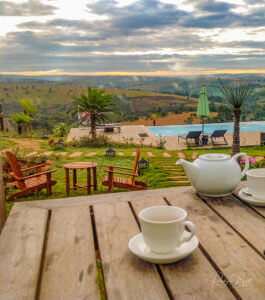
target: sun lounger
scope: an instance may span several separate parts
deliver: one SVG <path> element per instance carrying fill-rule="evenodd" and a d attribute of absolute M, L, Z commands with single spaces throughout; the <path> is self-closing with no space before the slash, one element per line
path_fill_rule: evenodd
<path fill-rule="evenodd" d="M 191 131 L 186 135 L 179 135 L 178 138 L 178 143 L 180 138 L 185 140 L 188 143 L 192 141 L 194 141 L 196 145 L 200 145 L 200 136 L 202 132 L 203 131 Z"/>
<path fill-rule="evenodd" d="M 97 124 L 97 127 L 95 128 L 100 129 L 104 129 L 105 132 L 113 132 L 115 127 L 116 129 L 117 127 L 117 129 L 120 134 L 121 130 L 121 125 L 123 124 L 119 123 L 111 123 L 109 124 Z"/>
<path fill-rule="evenodd" d="M 226 138 L 225 139 L 225 135 L 227 131 L 228 130 L 215 130 L 209 138 L 211 139 L 213 145 L 217 145 L 216 143 L 216 139 L 219 138 L 223 138 L 224 142 L 224 145 L 227 145 L 228 144 Z M 218 145 L 220 145 L 219 142 Z"/>

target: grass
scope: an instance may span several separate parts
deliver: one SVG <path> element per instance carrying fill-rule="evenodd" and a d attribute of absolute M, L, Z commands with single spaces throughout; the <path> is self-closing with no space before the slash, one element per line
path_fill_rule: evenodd
<path fill-rule="evenodd" d="M 195 151 L 199 155 L 207 153 L 224 153 L 232 155 L 232 148 L 230 147 L 225 148 L 221 148 L 215 147 L 217 148 L 205 149 L 193 149 L 181 151 L 187 156 L 191 156 Z M 245 153 L 249 156 L 265 156 L 265 146 L 243 146 L 240 148 L 240 152 Z"/>
<path fill-rule="evenodd" d="M 104 171 L 104 164 L 132 167 L 135 158 L 132 154 L 135 150 L 135 148 L 116 148 L 116 152 L 124 152 L 123 156 L 116 155 L 115 157 L 109 158 L 105 156 L 105 148 L 75 148 L 53 149 L 45 143 L 42 147 L 45 151 L 52 150 L 55 152 L 47 158 L 53 162 L 51 168 L 58 170 L 52 174 L 52 178 L 56 180 L 57 184 L 52 189 L 52 195 L 47 197 L 45 189 L 37 193 L 6 203 L 8 213 L 15 202 L 62 198 L 66 197 L 65 182 L 65 172 L 63 165 L 70 162 L 89 161 L 98 163 L 97 175 L 98 181 L 98 191 L 93 192 L 93 194 L 98 194 L 107 193 L 107 187 L 101 185 L 102 179 L 106 174 Z M 164 170 L 163 166 L 168 165 L 175 165 L 175 163 L 178 158 L 177 153 L 181 151 L 166 151 L 171 154 L 172 157 L 164 157 L 163 154 L 164 150 L 146 148 L 142 148 L 141 155 L 149 160 L 150 166 L 139 179 L 148 185 L 149 189 L 166 188 L 174 186 L 185 185 L 176 181 L 170 182 L 167 177 L 171 175 L 168 171 Z M 226 153 L 231 154 L 231 148 L 212 148 L 214 149 L 190 150 L 182 151 L 185 155 L 187 159 L 191 159 L 192 154 L 196 152 L 200 155 L 206 153 L 213 152 Z M 264 156 L 265 152 L 263 146 L 257 146 L 253 147 L 242 147 L 240 152 L 244 152 L 251 156 Z M 78 170 L 77 173 L 78 183 L 82 184 L 86 184 L 86 170 Z M 86 190 L 78 189 L 70 192 L 70 197 L 86 195 Z M 76 157 L 70 157 L 70 153 L 79 152 L 79 151 L 84 153 L 80 156 Z M 8 141 L 4 139 L 1 139 L 2 146 L 9 147 Z M 97 152 L 97 155 L 93 156 L 86 156 L 90 152 Z M 58 153 L 63 151 L 67 152 L 67 155 L 63 156 L 58 155 Z M 149 158 L 147 152 L 151 151 L 155 156 Z M 115 192 L 125 191 L 124 190 L 115 188 Z"/>
<path fill-rule="evenodd" d="M 15 146 L 15 143 L 9 139 L 3 138 L 0 137 L 0 151 L 6 149 L 10 148 Z"/>
<path fill-rule="evenodd" d="M 8 213 L 15 202 L 39 200 L 58 198 L 62 198 L 66 197 L 65 184 L 65 172 L 63 165 L 70 162 L 89 161 L 98 163 L 97 177 L 98 181 L 98 191 L 93 192 L 93 194 L 98 194 L 107 193 L 107 187 L 101 185 L 102 177 L 107 174 L 104 171 L 105 167 L 102 165 L 107 164 L 132 167 L 135 158 L 132 155 L 136 148 L 122 149 L 116 151 L 122 151 L 125 156 L 118 156 L 111 158 L 105 157 L 105 149 L 91 148 L 63 148 L 65 149 L 55 150 L 53 155 L 47 157 L 53 161 L 51 168 L 58 170 L 52 174 L 52 178 L 56 180 L 57 184 L 52 189 L 52 195 L 48 198 L 45 190 L 43 190 L 34 194 L 6 203 Z M 157 156 L 153 158 L 149 158 L 150 164 L 149 169 L 144 172 L 143 176 L 140 177 L 140 180 L 146 182 L 150 189 L 159 188 L 164 188 L 172 186 L 172 184 L 166 180 L 166 174 L 161 165 L 161 150 L 152 149 L 152 152 Z M 77 178 L 79 184 L 86 184 L 86 170 L 77 170 Z M 70 197 L 86 195 L 86 190 L 79 189 L 71 192 Z M 70 154 L 77 151 L 83 152 L 83 155 L 78 157 L 69 157 Z M 148 157 L 146 152 L 150 151 L 150 148 L 143 148 L 142 153 L 143 157 Z M 69 153 L 65 156 L 61 156 L 57 154 L 63 150 Z M 97 155 L 89 157 L 86 155 L 90 152 L 97 152 Z M 120 189 L 115 189 L 115 192 L 124 191 Z M 175 157 L 172 161 L 176 161 Z M 157 157 L 159 154 L 160 158 Z"/>

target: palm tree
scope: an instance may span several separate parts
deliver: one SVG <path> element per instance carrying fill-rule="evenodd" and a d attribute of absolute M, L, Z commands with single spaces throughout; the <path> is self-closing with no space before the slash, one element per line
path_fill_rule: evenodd
<path fill-rule="evenodd" d="M 101 121 L 105 120 L 107 112 L 114 112 L 114 106 L 118 104 L 115 102 L 113 95 L 109 95 L 105 94 L 105 90 L 95 89 L 97 88 L 92 88 L 88 86 L 87 89 L 87 94 L 82 93 L 79 97 L 74 97 L 73 99 L 72 105 L 69 111 L 73 116 L 78 114 L 79 109 L 84 112 L 88 112 L 90 117 L 91 123 L 91 129 L 92 137 L 94 140 L 97 136 L 96 131 L 96 124 Z"/>
<path fill-rule="evenodd" d="M 151 120 L 153 120 L 153 126 L 156 126 L 156 122 L 160 117 L 161 119 L 161 114 L 159 113 L 154 113 L 152 114 L 151 115 Z"/>
<path fill-rule="evenodd" d="M 220 84 L 220 89 L 230 105 L 231 105 L 233 109 L 234 119 L 234 123 L 233 142 L 232 149 L 233 155 L 239 153 L 240 153 L 240 130 L 241 108 L 242 106 L 246 101 L 252 92 L 253 90 L 253 85 L 246 81 L 245 82 L 241 84 L 223 83 Z"/>

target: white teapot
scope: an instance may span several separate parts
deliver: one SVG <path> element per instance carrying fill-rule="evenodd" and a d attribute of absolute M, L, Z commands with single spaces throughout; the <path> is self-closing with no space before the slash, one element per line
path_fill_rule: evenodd
<path fill-rule="evenodd" d="M 241 179 L 246 173 L 249 167 L 249 161 L 248 157 L 245 153 L 241 153 L 234 155 L 231 159 L 231 156 L 226 154 L 218 153 L 210 153 L 201 155 L 192 163 L 187 161 L 183 159 L 179 159 L 176 163 L 178 165 L 182 165 L 192 185 L 197 191 L 203 195 L 215 197 L 219 197 L 224 196 L 231 194 L 234 189 L 239 185 Z M 237 160 L 241 156 L 243 156 L 245 160 L 245 167 L 242 172 Z"/>

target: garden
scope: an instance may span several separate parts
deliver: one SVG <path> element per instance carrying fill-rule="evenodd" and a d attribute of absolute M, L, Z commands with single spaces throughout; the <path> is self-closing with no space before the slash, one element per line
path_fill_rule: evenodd
<path fill-rule="evenodd" d="M 66 138 L 60 138 L 54 135 L 49 135 L 48 139 L 20 137 L 13 137 L 11 143 L 9 137 L 1 137 L 0 145 L 2 152 L 2 156 L 4 163 L 4 176 L 6 187 L 6 198 L 16 191 L 12 184 L 13 178 L 8 173 L 10 170 L 4 152 L 7 149 L 12 150 L 20 160 L 22 169 L 24 168 L 43 163 L 47 163 L 47 168 L 57 170 L 52 175 L 52 179 L 56 180 L 57 184 L 52 189 L 52 195 L 47 197 L 45 189 L 25 197 L 15 199 L 14 201 L 6 202 L 8 212 L 15 202 L 58 198 L 62 198 L 66 197 L 65 174 L 64 164 L 75 162 L 96 162 L 98 166 L 97 170 L 98 190 L 93 192 L 93 194 L 100 194 L 109 192 L 107 187 L 101 185 L 102 179 L 106 174 L 104 165 L 115 165 L 127 167 L 132 167 L 135 159 L 135 153 L 137 146 L 132 143 L 126 144 L 111 143 L 107 137 L 98 139 L 98 145 L 95 141 L 92 145 L 85 141 L 78 143 L 68 143 L 64 142 L 64 145 L 57 146 L 55 143 Z M 176 166 L 175 163 L 178 158 L 183 157 L 191 161 L 202 154 L 212 152 L 233 154 L 231 148 L 192 149 L 181 151 L 172 151 L 147 147 L 141 147 L 141 158 L 143 157 L 149 161 L 149 168 L 145 169 L 139 179 L 147 184 L 149 189 L 154 189 L 190 185 L 185 173 L 181 166 Z M 256 146 L 254 147 L 242 147 L 240 152 L 245 152 L 249 156 L 252 167 L 264 167 L 265 163 L 263 146 Z M 85 184 L 86 178 L 86 174 L 85 170 L 80 170 L 77 175 L 77 181 L 81 184 Z M 86 191 L 79 189 L 71 191 L 70 197 L 81 196 L 86 196 Z M 106 151 L 109 147 L 109 143 L 116 152 L 114 157 L 106 157 Z M 115 187 L 114 192 L 125 191 Z M 26 148 L 24 147 L 26 141 Z"/>

